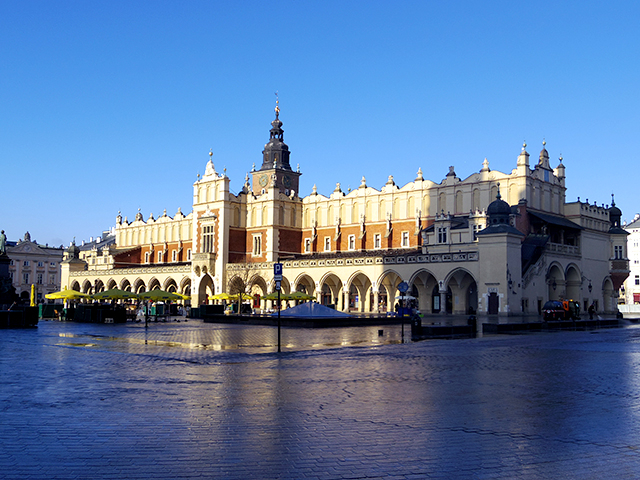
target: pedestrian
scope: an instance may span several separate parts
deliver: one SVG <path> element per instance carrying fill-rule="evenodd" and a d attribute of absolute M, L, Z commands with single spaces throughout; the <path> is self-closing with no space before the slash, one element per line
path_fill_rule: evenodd
<path fill-rule="evenodd" d="M 589 306 L 588 311 L 590 320 L 593 320 L 594 315 L 595 311 L 595 307 L 593 303 Z"/>

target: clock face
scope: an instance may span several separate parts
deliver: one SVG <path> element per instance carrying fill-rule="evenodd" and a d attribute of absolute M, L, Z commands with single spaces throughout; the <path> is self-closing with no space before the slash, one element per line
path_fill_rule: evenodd
<path fill-rule="evenodd" d="M 285 187 L 286 188 L 290 188 L 291 184 L 291 178 L 287 175 L 286 174 L 283 178 L 283 184 Z"/>
<path fill-rule="evenodd" d="M 260 176 L 259 180 L 259 184 L 263 187 L 267 186 L 268 180 L 267 176 L 263 174 L 263 175 Z"/>

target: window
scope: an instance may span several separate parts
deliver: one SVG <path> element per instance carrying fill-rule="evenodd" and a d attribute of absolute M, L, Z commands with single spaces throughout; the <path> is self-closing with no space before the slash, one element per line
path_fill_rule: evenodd
<path fill-rule="evenodd" d="M 172 262 L 176 262 L 177 260 L 177 250 L 173 250 L 172 253 Z"/>
<path fill-rule="evenodd" d="M 191 261 L 191 249 L 188 249 L 187 252 L 187 261 Z"/>
<path fill-rule="evenodd" d="M 56 262 L 50 262 L 50 267 L 56 267 Z"/>
<path fill-rule="evenodd" d="M 203 252 L 208 253 L 214 253 L 214 229 L 213 225 L 203 226 Z"/>
<path fill-rule="evenodd" d="M 28 272 L 24 272 L 23 275 L 23 283 L 25 284 L 29 284 L 29 274 Z"/>
<path fill-rule="evenodd" d="M 49 277 L 49 284 L 51 284 L 51 285 L 56 283 L 56 275 L 54 274 L 50 274 Z"/>
<path fill-rule="evenodd" d="M 640 275 L 635 275 L 635 285 L 640 285 Z"/>
<path fill-rule="evenodd" d="M 30 262 L 28 260 L 24 260 L 26 261 L 23 261 L 23 265 L 24 267 L 28 267 L 30 266 Z"/>
<path fill-rule="evenodd" d="M 44 267 L 44 262 L 40 261 L 38 261 L 37 264 L 38 267 Z"/>
<path fill-rule="evenodd" d="M 402 233 L 402 247 L 409 247 L 409 232 L 405 231 L 403 232 Z"/>
<path fill-rule="evenodd" d="M 310 253 L 311 249 L 311 240 L 310 238 L 306 238 L 305 240 L 305 244 L 304 249 L 305 253 Z"/>
<path fill-rule="evenodd" d="M 149 263 L 150 257 L 150 252 L 145 252 L 145 263 Z"/>
<path fill-rule="evenodd" d="M 348 240 L 348 249 L 351 250 L 355 250 L 355 235 L 349 235 Z"/>
<path fill-rule="evenodd" d="M 163 261 L 163 252 L 161 251 L 159 251 L 157 255 L 157 261 L 158 263 L 162 263 Z"/>
<path fill-rule="evenodd" d="M 447 243 L 447 228 L 445 227 L 438 227 L 437 232 L 438 230 L 438 243 Z"/>
<path fill-rule="evenodd" d="M 614 246 L 614 258 L 617 259 L 621 259 L 623 258 L 622 251 L 622 246 L 618 245 L 619 246 Z"/>
<path fill-rule="evenodd" d="M 381 247 L 381 234 L 375 234 L 374 237 L 374 248 L 376 249 L 380 249 Z"/>
<path fill-rule="evenodd" d="M 479 224 L 475 224 L 474 226 L 473 224 L 473 240 L 476 241 L 477 239 L 477 233 L 483 229 L 483 226 Z"/>
<path fill-rule="evenodd" d="M 42 273 L 38 273 L 36 282 L 37 284 L 42 285 L 43 283 L 43 275 Z"/>
<path fill-rule="evenodd" d="M 259 256 L 262 254 L 261 243 L 261 235 L 254 235 L 253 238 L 253 253 L 252 251 L 253 256 Z"/>
<path fill-rule="evenodd" d="M 329 237 L 325 237 L 324 242 L 324 251 L 331 251 L 331 238 Z"/>

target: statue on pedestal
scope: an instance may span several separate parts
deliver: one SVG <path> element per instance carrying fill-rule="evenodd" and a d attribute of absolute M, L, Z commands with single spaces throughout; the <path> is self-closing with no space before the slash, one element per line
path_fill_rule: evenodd
<path fill-rule="evenodd" d="M 0 232 L 0 255 L 6 255 L 6 236 L 3 229 Z"/>

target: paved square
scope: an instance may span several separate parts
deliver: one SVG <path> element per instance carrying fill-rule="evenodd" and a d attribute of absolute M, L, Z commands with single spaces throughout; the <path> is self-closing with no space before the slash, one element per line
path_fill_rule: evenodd
<path fill-rule="evenodd" d="M 375 328 L 356 330 L 283 329 L 284 353 L 275 353 L 273 328 L 210 325 L 193 322 L 152 325 L 147 329 L 138 324 L 106 325 L 42 322 L 36 330 L 0 330 L 0 477 L 11 479 L 180 479 L 184 478 L 347 479 L 493 478 L 566 479 L 638 478 L 640 474 L 640 327 L 585 332 L 568 332 L 400 343 L 399 327 L 385 326 L 382 345 Z"/>

